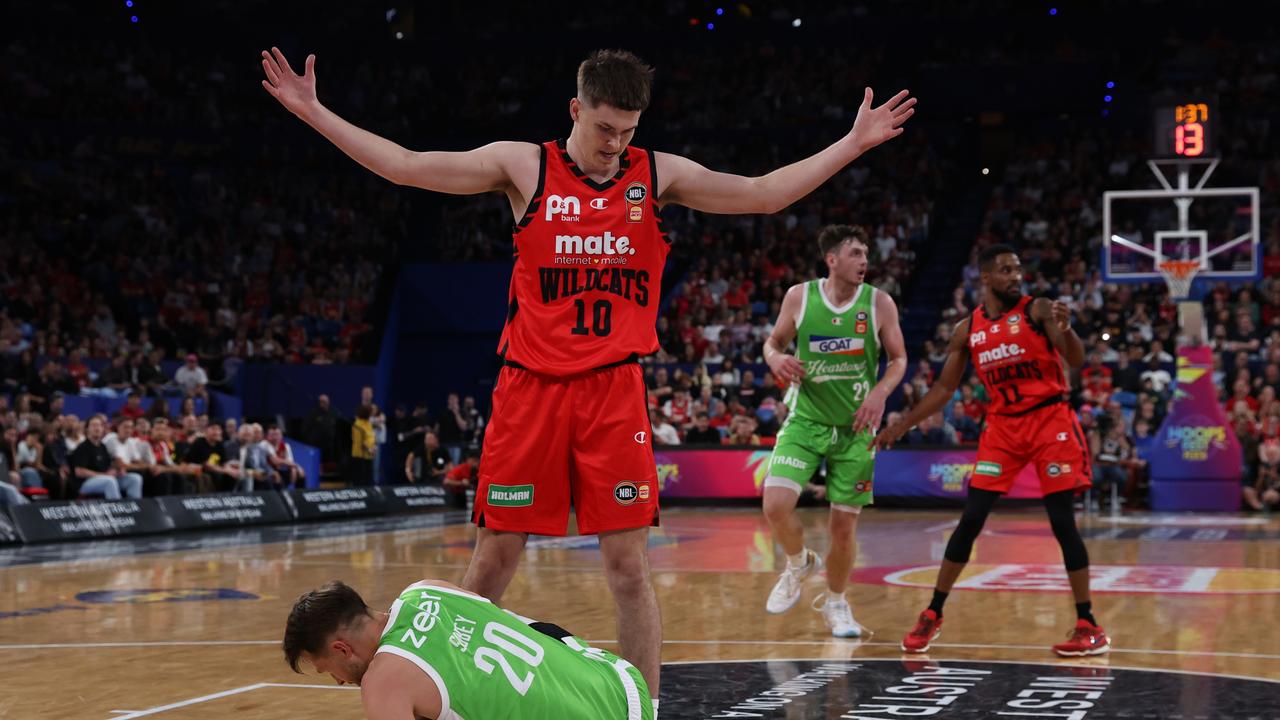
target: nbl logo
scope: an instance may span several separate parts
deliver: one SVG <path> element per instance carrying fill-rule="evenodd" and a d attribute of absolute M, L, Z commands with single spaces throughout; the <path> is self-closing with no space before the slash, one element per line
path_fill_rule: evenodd
<path fill-rule="evenodd" d="M 640 492 L 635 483 L 628 481 L 621 481 L 614 487 L 613 492 L 615 500 L 618 504 L 626 506 L 634 503 L 640 496 Z"/>

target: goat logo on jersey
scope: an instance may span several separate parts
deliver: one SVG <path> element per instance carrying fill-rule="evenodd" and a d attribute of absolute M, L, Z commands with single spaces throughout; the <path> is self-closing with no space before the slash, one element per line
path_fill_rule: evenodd
<path fill-rule="evenodd" d="M 863 356 L 865 340 L 861 338 L 835 337 L 812 335 L 809 341 L 809 352 L 850 356 Z"/>

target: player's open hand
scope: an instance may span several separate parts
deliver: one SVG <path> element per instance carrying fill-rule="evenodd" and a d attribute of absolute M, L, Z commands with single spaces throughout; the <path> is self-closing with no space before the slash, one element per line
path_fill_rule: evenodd
<path fill-rule="evenodd" d="M 910 97 L 907 90 L 901 91 L 884 104 L 877 108 L 872 108 L 873 91 L 869 87 L 865 89 L 863 101 L 859 108 L 851 133 L 857 143 L 864 151 L 875 147 L 903 133 L 902 125 L 914 114 L 915 98 Z"/>
<path fill-rule="evenodd" d="M 794 355 L 786 354 L 773 354 L 768 360 L 767 364 L 775 376 L 789 385 L 798 383 L 803 379 L 805 372 L 803 364 Z"/>
<path fill-rule="evenodd" d="M 857 434 L 867 430 L 874 431 L 879 429 L 883 416 L 886 399 L 882 393 L 872 389 L 863 400 L 854 416 L 853 431 Z"/>
<path fill-rule="evenodd" d="M 1065 331 L 1070 328 L 1071 310 L 1069 305 L 1062 301 L 1054 300 L 1051 305 L 1051 318 L 1056 324 L 1060 330 Z"/>
<path fill-rule="evenodd" d="M 315 54 L 308 55 L 305 61 L 304 75 L 300 76 L 293 71 L 283 53 L 277 47 L 272 47 L 271 51 L 262 51 L 262 63 L 266 78 L 262 83 L 264 89 L 294 114 L 301 115 L 308 107 L 317 103 L 315 66 Z"/>
<path fill-rule="evenodd" d="M 890 449 L 907 431 L 910 427 L 900 422 L 887 427 L 876 435 L 868 446 L 868 449 L 874 451 Z"/>

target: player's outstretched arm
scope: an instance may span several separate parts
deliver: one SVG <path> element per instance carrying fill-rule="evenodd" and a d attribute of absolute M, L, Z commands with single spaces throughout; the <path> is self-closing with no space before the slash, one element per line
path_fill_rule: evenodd
<path fill-rule="evenodd" d="M 947 349 L 947 358 L 942 369 L 933 385 L 915 407 L 899 422 L 881 431 L 868 446 L 872 449 L 888 449 L 907 432 L 921 421 L 942 409 L 953 395 L 963 378 L 969 360 L 968 340 L 970 324 L 970 318 L 965 318 L 956 325 Z"/>
<path fill-rule="evenodd" d="M 856 433 L 864 430 L 877 431 L 880 427 L 886 400 L 904 379 L 907 363 L 907 356 L 896 304 L 888 293 L 881 291 L 875 297 L 875 310 L 879 326 L 879 341 L 887 356 L 885 373 L 864 399 L 854 417 L 853 429 Z"/>
<path fill-rule="evenodd" d="M 852 129 L 840 140 L 816 154 L 763 176 L 751 178 L 713 171 L 685 157 L 657 152 L 659 182 L 667 182 L 666 188 L 660 188 L 659 201 L 663 204 L 678 204 L 709 213 L 774 213 L 803 198 L 836 173 L 865 152 L 901 134 L 903 125 L 913 114 L 916 101 L 904 89 L 880 107 L 872 108 L 873 90 L 867 88 Z"/>
<path fill-rule="evenodd" d="M 1049 340 L 1056 350 L 1072 368 L 1080 368 L 1084 363 L 1085 355 L 1082 341 L 1075 332 L 1070 323 L 1070 307 L 1064 303 L 1043 298 L 1038 298 L 1032 303 L 1031 314 L 1033 320 L 1043 327 Z"/>
<path fill-rule="evenodd" d="M 764 344 L 763 351 L 764 358 L 776 378 L 790 385 L 800 382 L 804 375 L 804 366 L 795 356 L 786 352 L 796 335 L 799 316 L 803 302 L 804 284 L 792 285 L 786 293 L 772 332 Z"/>
<path fill-rule="evenodd" d="M 262 51 L 262 64 L 266 78 L 262 82 L 263 88 L 283 105 L 353 159 L 376 174 L 397 184 L 454 194 L 473 194 L 508 189 L 511 185 L 511 164 L 522 161 L 534 163 L 532 173 L 537 173 L 538 147 L 529 143 L 499 142 L 466 152 L 415 152 L 351 124 L 323 106 L 317 99 L 316 90 L 315 55 L 307 55 L 303 75 L 296 74 L 281 51 L 273 46 L 270 52 Z"/>

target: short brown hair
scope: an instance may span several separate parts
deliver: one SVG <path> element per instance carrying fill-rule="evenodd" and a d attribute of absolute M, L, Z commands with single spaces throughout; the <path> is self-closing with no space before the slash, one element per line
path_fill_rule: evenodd
<path fill-rule="evenodd" d="M 299 666 L 300 656 L 304 652 L 314 655 L 321 650 L 327 639 L 341 628 L 351 625 L 358 617 L 370 615 L 368 607 L 356 591 L 339 580 L 333 580 L 319 588 L 303 594 L 295 603 L 288 618 L 282 645 L 286 661 L 295 672 L 302 673 Z"/>
<path fill-rule="evenodd" d="M 819 233 L 817 243 L 822 256 L 834 252 L 844 243 L 849 240 L 856 240 L 869 249 L 868 234 L 862 227 L 858 226 L 839 224 L 825 226 Z"/>
<path fill-rule="evenodd" d="M 627 111 L 644 111 L 649 106 L 654 69 L 632 53 L 624 50 L 597 50 L 579 65 L 577 77 L 577 91 L 579 99 L 593 106 L 603 103 Z"/>

